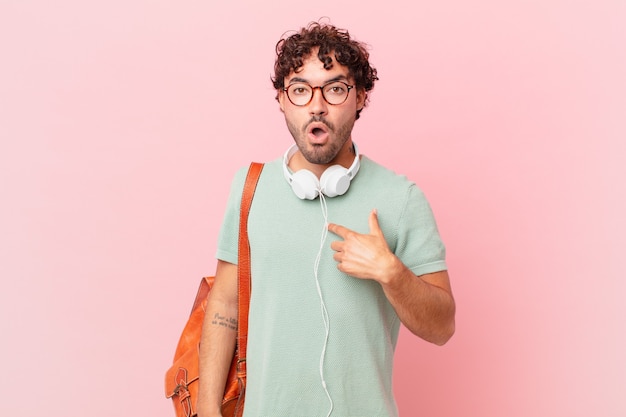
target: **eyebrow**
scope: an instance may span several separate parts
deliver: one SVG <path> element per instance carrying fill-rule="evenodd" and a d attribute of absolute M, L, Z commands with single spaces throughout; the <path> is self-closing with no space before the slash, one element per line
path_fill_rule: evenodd
<path fill-rule="evenodd" d="M 348 81 L 348 78 L 344 75 L 339 75 L 337 76 L 332 78 L 325 81 L 322 85 L 337 81 Z M 295 78 L 290 79 L 288 84 L 290 85 L 293 83 L 305 83 L 310 84 L 309 80 L 303 78 L 297 77 L 293 77 Z"/>

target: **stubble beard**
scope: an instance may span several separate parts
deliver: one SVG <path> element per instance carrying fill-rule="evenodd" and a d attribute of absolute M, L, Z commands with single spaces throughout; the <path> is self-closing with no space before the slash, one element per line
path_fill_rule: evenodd
<path fill-rule="evenodd" d="M 289 130 L 303 156 L 309 163 L 323 165 L 328 165 L 334 160 L 350 137 L 356 119 L 353 119 L 348 121 L 335 130 L 334 125 L 322 118 L 314 117 L 301 128 L 299 128 L 291 122 L 287 121 L 288 130 Z M 323 123 L 328 127 L 329 141 L 324 145 L 309 145 L 307 138 L 307 126 L 314 121 Z"/>

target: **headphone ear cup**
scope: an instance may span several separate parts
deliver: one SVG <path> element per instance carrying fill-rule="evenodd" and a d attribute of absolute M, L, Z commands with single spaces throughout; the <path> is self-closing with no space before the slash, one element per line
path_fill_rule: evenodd
<path fill-rule="evenodd" d="M 326 196 L 331 197 L 345 194 L 350 186 L 350 180 L 347 169 L 339 165 L 333 165 L 325 170 L 320 179 L 321 190 Z"/>
<path fill-rule="evenodd" d="M 301 199 L 313 200 L 319 195 L 320 184 L 316 176 L 310 170 L 303 169 L 294 173 L 291 178 L 290 182 L 293 192 Z"/>

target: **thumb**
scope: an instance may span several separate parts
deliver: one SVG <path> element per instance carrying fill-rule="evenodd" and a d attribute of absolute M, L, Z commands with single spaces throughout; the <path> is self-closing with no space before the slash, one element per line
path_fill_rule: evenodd
<path fill-rule="evenodd" d="M 382 236 L 382 231 L 379 225 L 377 211 L 377 209 L 373 209 L 370 214 L 369 218 L 369 222 L 370 234 L 374 235 L 378 235 Z"/>

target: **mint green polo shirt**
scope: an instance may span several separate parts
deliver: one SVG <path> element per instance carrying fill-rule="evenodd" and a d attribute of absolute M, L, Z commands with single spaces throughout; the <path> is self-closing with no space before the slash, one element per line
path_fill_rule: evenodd
<path fill-rule="evenodd" d="M 323 246 L 317 274 L 324 304 L 328 314 L 329 337 L 325 347 L 325 325 L 315 277 L 315 265 L 325 224 L 319 198 L 315 200 L 299 200 L 283 176 L 281 157 L 265 165 L 252 204 L 248 225 L 251 253 L 252 282 L 247 359 L 248 374 L 244 417 L 327 417 L 332 405 L 332 417 L 396 417 L 398 413 L 392 389 L 392 368 L 400 321 L 378 282 L 351 277 L 337 270 L 330 244 L 339 237 L 329 233 Z M 420 189 L 412 182 L 363 156 L 360 169 L 345 195 L 326 199 L 329 221 L 361 233 L 369 233 L 368 218 L 372 209 L 378 209 L 379 223 L 391 250 L 417 275 L 446 270 L 445 249 L 438 232 L 431 208 Z M 239 207 L 247 167 L 235 174 L 218 244 L 217 259 L 237 264 Z M 320 359 L 324 350 L 323 372 L 329 397 L 325 391 L 320 373 Z"/>

